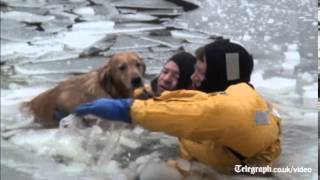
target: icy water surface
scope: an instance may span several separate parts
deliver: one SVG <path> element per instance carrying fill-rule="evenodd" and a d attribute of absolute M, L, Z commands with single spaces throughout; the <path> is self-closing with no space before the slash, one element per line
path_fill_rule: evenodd
<path fill-rule="evenodd" d="M 158 174 L 159 179 L 182 179 L 176 170 L 166 165 L 166 160 L 179 158 L 177 139 L 160 133 L 150 132 L 138 127 L 125 128 L 120 124 L 115 125 L 105 132 L 96 126 L 85 129 L 42 129 L 37 127 L 21 130 L 4 131 L 6 129 L 27 122 L 31 119 L 21 114 L 18 107 L 21 102 L 28 100 L 64 79 L 76 74 L 87 72 L 106 63 L 113 53 L 126 50 L 136 51 L 143 57 L 147 66 L 146 78 L 149 80 L 158 73 L 165 61 L 173 54 L 183 49 L 190 52 L 220 36 L 230 38 L 241 43 L 251 51 L 255 59 L 255 66 L 252 81 L 257 90 L 274 103 L 283 119 L 283 152 L 280 159 L 275 163 L 275 167 L 297 167 L 312 168 L 312 173 L 275 173 L 270 177 L 229 176 L 210 172 L 217 179 L 318 179 L 318 151 L 317 66 L 317 2 L 313 0 L 278 1 L 272 0 L 259 2 L 250 0 L 232 1 L 195 1 L 137 0 L 134 6 L 130 1 L 122 0 L 116 1 L 88 0 L 7 0 L 1 2 L 1 168 L 1 179 L 116 179 L 150 179 L 150 174 Z M 198 166 L 204 170 L 207 167 Z"/>

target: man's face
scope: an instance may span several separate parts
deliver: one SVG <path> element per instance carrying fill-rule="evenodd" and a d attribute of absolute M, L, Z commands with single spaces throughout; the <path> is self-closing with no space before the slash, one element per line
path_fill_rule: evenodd
<path fill-rule="evenodd" d="M 201 62 L 198 58 L 195 65 L 195 70 L 191 77 L 192 83 L 192 87 L 195 89 L 201 86 L 201 83 L 204 81 L 207 69 L 206 59 L 204 58 L 203 62 L 202 60 Z"/>
<path fill-rule="evenodd" d="M 172 61 L 168 61 L 170 62 L 166 63 L 160 73 L 158 80 L 157 86 L 158 92 L 156 93 L 161 94 L 163 91 L 168 90 L 173 90 L 176 88 L 179 78 L 179 67 Z"/>

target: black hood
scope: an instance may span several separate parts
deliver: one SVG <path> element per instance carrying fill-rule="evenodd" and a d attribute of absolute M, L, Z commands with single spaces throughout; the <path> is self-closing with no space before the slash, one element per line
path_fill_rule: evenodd
<path fill-rule="evenodd" d="M 186 89 L 190 88 L 192 82 L 191 79 L 191 75 L 192 75 L 194 71 L 194 67 L 196 62 L 196 58 L 191 54 L 186 52 L 181 52 L 172 56 L 167 62 L 168 62 L 172 61 L 176 63 L 179 69 L 179 79 L 177 83 L 176 89 Z"/>
<path fill-rule="evenodd" d="M 205 55 L 207 66 L 206 78 L 202 83 L 200 89 L 205 92 L 210 92 L 223 91 L 229 86 L 236 83 L 245 82 L 249 84 L 251 75 L 253 68 L 253 59 L 251 55 L 240 45 L 229 41 L 230 40 L 218 40 L 205 46 Z"/>

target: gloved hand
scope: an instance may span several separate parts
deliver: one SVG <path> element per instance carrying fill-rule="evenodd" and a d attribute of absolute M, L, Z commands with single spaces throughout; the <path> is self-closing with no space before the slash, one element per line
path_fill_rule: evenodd
<path fill-rule="evenodd" d="M 95 101 L 88 103 L 82 104 L 77 107 L 73 113 L 77 116 L 82 116 L 90 114 L 97 116 L 101 118 L 106 119 L 118 121 L 129 123 L 131 123 L 130 110 L 131 105 L 133 101 L 131 98 L 125 99 L 114 99 L 102 98 Z"/>

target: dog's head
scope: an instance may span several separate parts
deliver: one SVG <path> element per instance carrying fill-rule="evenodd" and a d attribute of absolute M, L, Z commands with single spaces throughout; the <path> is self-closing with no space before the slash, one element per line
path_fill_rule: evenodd
<path fill-rule="evenodd" d="M 104 85 L 107 90 L 113 92 L 113 94 L 118 94 L 118 97 L 123 97 L 123 98 L 131 96 L 134 89 L 143 86 L 143 78 L 146 68 L 143 60 L 139 57 L 137 53 L 131 52 L 123 52 L 114 54 L 108 64 L 103 68 L 99 75 L 100 79 Z"/>

